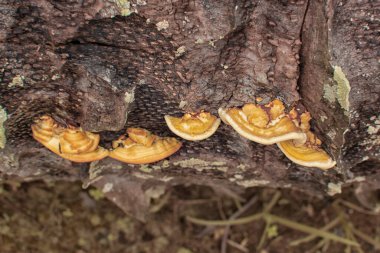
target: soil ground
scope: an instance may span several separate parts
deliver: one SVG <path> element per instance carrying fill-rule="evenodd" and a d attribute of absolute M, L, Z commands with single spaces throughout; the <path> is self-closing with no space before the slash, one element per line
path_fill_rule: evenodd
<path fill-rule="evenodd" d="M 271 253 L 280 252 L 333 252 L 380 252 L 375 246 L 380 242 L 380 215 L 364 209 L 356 199 L 352 187 L 344 188 L 344 193 L 337 197 L 327 199 L 313 197 L 295 190 L 278 190 L 266 188 L 255 188 L 249 190 L 239 198 L 219 194 L 207 187 L 193 186 L 172 188 L 152 203 L 150 215 L 145 223 L 128 216 L 105 198 L 99 190 L 93 188 L 84 190 L 79 182 L 56 182 L 52 183 L 38 182 L 22 183 L 8 181 L 0 184 L 0 253 L 67 252 L 84 253 L 111 252 L 152 253 L 159 252 L 188 253 L 197 252 L 206 253 L 223 252 L 227 253 L 250 252 Z M 346 245 L 330 239 L 316 238 L 292 247 L 296 239 L 303 238 L 308 235 L 290 227 L 294 225 L 321 228 L 335 219 L 337 223 L 327 231 L 329 236 L 336 235 L 358 243 L 360 247 Z M 247 217 L 260 212 L 272 202 L 273 206 L 269 212 L 277 217 L 282 217 L 291 222 L 290 226 L 267 217 L 268 224 L 263 219 L 247 222 L 238 218 Z M 229 219 L 242 224 L 231 226 L 229 230 L 224 226 L 207 226 L 195 224 L 188 216 L 209 220 L 222 220 Z"/>

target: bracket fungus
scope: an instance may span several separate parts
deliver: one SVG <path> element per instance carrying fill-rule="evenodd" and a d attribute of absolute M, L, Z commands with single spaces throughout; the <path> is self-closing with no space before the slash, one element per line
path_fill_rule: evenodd
<path fill-rule="evenodd" d="M 252 141 L 268 145 L 283 141 L 296 139 L 302 142 L 306 141 L 306 136 L 300 128 L 296 126 L 294 122 L 285 113 L 285 108 L 283 104 L 280 100 L 277 99 L 265 105 L 259 105 L 250 103 L 245 105 L 241 108 L 233 108 L 227 109 L 221 108 L 218 110 L 220 117 L 226 124 L 230 125 L 242 136 Z"/>
<path fill-rule="evenodd" d="M 169 128 L 172 132 L 186 140 L 193 141 L 198 141 L 206 139 L 215 133 L 219 126 L 221 121 L 220 119 L 210 113 L 201 111 L 203 112 L 197 113 L 186 113 L 183 117 L 179 118 L 170 116 L 165 114 L 165 120 Z"/>
<path fill-rule="evenodd" d="M 69 126 L 67 129 L 60 126 L 49 116 L 42 116 L 31 126 L 33 135 L 33 138 L 50 150 L 60 156 L 71 161 L 78 162 L 89 162 L 99 160 L 109 155 L 107 150 L 99 146 L 100 135 L 96 134 L 82 130 L 82 129 Z"/>
<path fill-rule="evenodd" d="M 336 162 L 332 160 L 330 156 L 322 149 L 320 148 L 321 142 L 310 130 L 310 126 L 309 122 L 311 118 L 310 113 L 307 112 L 302 114 L 299 119 L 300 121 L 300 128 L 305 132 L 307 137 L 305 142 L 301 142 L 296 140 L 289 140 L 276 143 L 281 150 L 289 159 L 295 163 L 308 167 L 316 167 L 322 169 L 329 169 L 335 166 Z M 293 109 L 289 114 L 294 120 L 297 124 L 297 112 Z"/>
<path fill-rule="evenodd" d="M 109 156 L 120 161 L 133 164 L 141 164 L 152 163 L 163 159 L 170 156 L 180 149 L 182 145 L 179 141 L 174 138 L 168 137 L 162 138 L 155 135 L 144 129 L 140 128 L 128 128 L 127 131 L 128 137 L 123 135 L 113 142 L 112 145 L 114 149 L 111 151 Z"/>

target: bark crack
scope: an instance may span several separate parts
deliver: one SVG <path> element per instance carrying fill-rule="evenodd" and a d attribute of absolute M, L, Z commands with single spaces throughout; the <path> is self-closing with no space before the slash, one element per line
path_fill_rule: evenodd
<path fill-rule="evenodd" d="M 304 46 L 303 41 L 304 43 L 303 36 L 303 31 L 306 19 L 307 14 L 309 10 L 310 4 L 310 0 L 307 0 L 307 1 L 304 14 L 303 16 L 302 23 L 300 29 L 299 37 L 301 42 L 301 46 L 299 50 L 300 54 L 299 55 L 300 59 L 299 68 L 299 74 L 297 82 L 297 86 L 296 89 L 299 90 L 300 90 L 301 86 L 301 80 L 300 76 L 302 75 L 303 69 L 303 64 L 302 57 L 303 59 L 302 51 Z M 302 98 L 302 93 L 300 92 L 298 92 L 301 100 Z"/>

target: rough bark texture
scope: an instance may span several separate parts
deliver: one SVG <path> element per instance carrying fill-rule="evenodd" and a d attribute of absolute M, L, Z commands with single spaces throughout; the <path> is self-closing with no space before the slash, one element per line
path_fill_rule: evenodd
<path fill-rule="evenodd" d="M 375 1 L 335 0 L 284 1 L 276 0 L 256 1 L 171 1 L 151 0 L 147 1 L 75 0 L 60 1 L 46 0 L 3 0 L 0 4 L 0 98 L 1 114 L 8 117 L 3 125 L 6 135 L 5 148 L 0 150 L 0 178 L 17 177 L 23 180 L 43 179 L 82 179 L 85 185 L 92 184 L 104 190 L 107 195 L 127 212 L 138 213 L 149 205 L 147 190 L 158 186 L 190 183 L 211 185 L 231 194 L 246 187 L 265 185 L 276 187 L 297 187 L 316 194 L 337 192 L 342 184 L 360 180 L 376 182 L 380 179 L 380 97 L 379 54 L 380 5 Z M 297 103 L 311 112 L 313 129 L 324 142 L 324 147 L 337 161 L 337 166 L 327 172 L 295 165 L 286 158 L 275 145 L 266 146 L 251 142 L 241 137 L 225 124 L 212 137 L 202 142 L 184 142 L 183 147 L 177 154 L 162 162 L 147 166 L 131 166 L 108 158 L 89 164 L 72 163 L 54 155 L 31 138 L 30 125 L 37 116 L 48 113 L 63 124 L 72 124 L 101 134 L 103 146 L 109 147 L 110 142 L 131 126 L 141 126 L 163 136 L 171 135 L 163 119 L 164 114 L 178 115 L 186 111 L 206 110 L 215 114 L 220 106 L 240 106 L 258 97 L 264 98 L 263 103 L 279 97 L 289 107 Z"/>

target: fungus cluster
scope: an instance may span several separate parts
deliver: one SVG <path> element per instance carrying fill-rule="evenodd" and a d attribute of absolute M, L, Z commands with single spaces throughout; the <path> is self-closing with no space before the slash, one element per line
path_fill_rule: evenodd
<path fill-rule="evenodd" d="M 247 104 L 241 108 L 219 109 L 219 114 L 221 118 L 226 124 L 230 125 L 242 136 L 252 141 L 267 145 L 276 143 L 283 153 L 292 161 L 298 164 L 308 167 L 316 167 L 322 169 L 328 169 L 333 167 L 336 163 L 321 147 L 321 142 L 310 130 L 310 123 L 311 118 L 310 113 L 306 112 L 299 115 L 294 108 L 287 114 L 283 103 L 279 100 L 275 100 L 265 105 Z"/>
<path fill-rule="evenodd" d="M 75 128 L 71 126 L 64 128 L 60 126 L 49 116 L 43 116 L 35 122 L 32 126 L 33 138 L 50 150 L 60 156 L 71 161 L 78 162 L 89 162 L 102 159 L 108 155 L 108 150 L 98 146 L 100 138 L 98 134 L 85 131 L 79 128 Z"/>
<path fill-rule="evenodd" d="M 337 163 L 321 148 L 321 142 L 310 130 L 311 113 L 305 112 L 301 114 L 293 108 L 289 113 L 285 113 L 285 107 L 280 100 L 276 99 L 269 103 L 264 105 L 249 103 L 240 108 L 218 109 L 220 119 L 208 112 L 186 113 L 181 118 L 165 115 L 165 121 L 172 132 L 186 140 L 195 141 L 203 140 L 214 134 L 220 125 L 221 120 L 249 140 L 266 145 L 277 144 L 281 151 L 293 162 L 308 167 L 317 167 L 321 169 L 330 169 Z M 170 156 L 179 150 L 182 145 L 177 139 L 170 137 L 159 137 L 142 128 L 128 128 L 126 135 L 122 135 L 112 143 L 113 150 L 107 150 L 98 146 L 100 137 L 96 134 L 72 127 L 62 128 L 49 116 L 42 116 L 32 127 L 33 137 L 49 149 L 62 157 L 75 162 L 88 162 L 102 159 L 107 156 L 131 164 L 143 164 L 156 162 Z"/>
<path fill-rule="evenodd" d="M 227 124 L 232 126 L 239 134 L 248 139 L 255 142 L 267 145 L 277 143 L 283 141 L 295 139 L 303 140 L 306 139 L 306 135 L 294 123 L 285 113 L 285 108 L 281 101 L 277 99 L 264 106 L 248 103 L 241 108 L 234 108 L 226 109 L 220 108 L 218 112 L 222 120 Z"/>
<path fill-rule="evenodd" d="M 124 135 L 112 143 L 113 147 L 110 151 L 99 146 L 100 135 L 85 131 L 79 128 L 75 128 L 70 126 L 66 128 L 59 126 L 50 116 L 42 116 L 31 126 L 33 135 L 33 138 L 50 150 L 60 156 L 71 161 L 78 162 L 89 162 L 99 160 L 108 156 L 126 163 L 137 164 L 152 163 L 163 159 L 175 153 L 181 147 L 181 143 L 174 138 L 162 138 L 152 134 L 147 130 L 139 128 L 127 128 L 128 138 Z"/>

